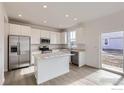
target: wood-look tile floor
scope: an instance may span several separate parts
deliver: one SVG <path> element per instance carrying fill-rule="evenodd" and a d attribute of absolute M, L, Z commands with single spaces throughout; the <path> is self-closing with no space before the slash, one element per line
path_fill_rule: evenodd
<path fill-rule="evenodd" d="M 106 71 L 98 69 L 92 68 L 93 67 L 84 66 L 80 68 L 74 65 L 70 65 L 70 72 L 68 73 L 53 79 L 43 83 L 43 84 L 40 85 L 124 85 L 124 76 L 123 76 L 116 74 Z M 32 65 L 31 67 L 20 69 L 8 72 L 5 73 L 5 81 L 4 85 L 36 85 L 36 82 L 34 74 L 34 69 Z"/>

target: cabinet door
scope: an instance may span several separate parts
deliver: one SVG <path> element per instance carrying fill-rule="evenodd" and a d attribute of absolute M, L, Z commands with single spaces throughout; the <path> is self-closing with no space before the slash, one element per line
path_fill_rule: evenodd
<path fill-rule="evenodd" d="M 62 32 L 61 35 L 61 44 L 67 44 L 67 32 Z"/>
<path fill-rule="evenodd" d="M 28 26 L 20 26 L 21 30 L 21 35 L 30 36 L 31 36 L 31 28 Z"/>
<path fill-rule="evenodd" d="M 10 24 L 10 30 L 9 34 L 12 35 L 21 35 L 30 36 L 30 32 L 31 30 L 29 26 L 26 26 L 14 24 Z"/>
<path fill-rule="evenodd" d="M 45 35 L 45 31 L 43 30 L 41 30 L 40 35 L 41 38 L 45 38 L 46 36 Z"/>
<path fill-rule="evenodd" d="M 85 65 L 85 51 L 81 51 L 83 52 L 79 52 L 79 67 L 80 67 L 84 65 Z"/>
<path fill-rule="evenodd" d="M 40 30 L 38 29 L 31 29 L 31 44 L 40 44 Z"/>
<path fill-rule="evenodd" d="M 45 31 L 46 38 L 50 38 L 50 34 L 49 31 Z"/>
<path fill-rule="evenodd" d="M 56 44 L 57 40 L 56 36 L 56 32 L 50 32 L 50 43 L 52 44 Z"/>
<path fill-rule="evenodd" d="M 20 25 L 13 24 L 9 24 L 10 28 L 9 34 L 12 35 L 20 35 L 21 34 L 21 30 L 20 27 L 21 29 Z"/>
<path fill-rule="evenodd" d="M 85 30 L 84 32 L 83 28 L 79 28 L 77 29 L 76 30 L 76 42 L 79 44 L 84 44 L 85 42 Z"/>
<path fill-rule="evenodd" d="M 43 38 L 50 38 L 50 32 L 49 31 L 41 30 L 40 37 Z"/>
<path fill-rule="evenodd" d="M 56 33 L 56 39 L 57 43 L 56 41 L 57 44 L 61 44 L 61 39 L 60 41 L 61 35 L 61 33 L 57 32 Z"/>

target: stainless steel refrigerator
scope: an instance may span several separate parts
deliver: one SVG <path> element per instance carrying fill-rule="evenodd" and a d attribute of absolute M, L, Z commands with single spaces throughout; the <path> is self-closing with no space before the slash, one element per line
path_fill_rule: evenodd
<path fill-rule="evenodd" d="M 31 43 L 30 45 L 31 40 L 30 42 L 30 37 L 26 36 L 19 36 L 13 35 L 9 35 L 8 42 L 9 47 L 9 51 L 8 55 L 9 53 L 8 58 L 9 56 L 8 61 L 8 69 L 10 70 L 20 68 L 25 67 L 30 65 L 30 49 Z"/>

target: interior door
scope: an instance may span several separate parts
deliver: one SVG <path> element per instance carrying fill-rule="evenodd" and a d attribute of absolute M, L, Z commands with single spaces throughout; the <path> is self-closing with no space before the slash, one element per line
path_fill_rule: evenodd
<path fill-rule="evenodd" d="M 18 64 L 19 66 L 18 61 L 19 63 L 18 56 L 19 58 L 18 46 L 19 42 L 18 44 L 18 36 L 9 36 L 9 70 L 13 69 L 18 68 Z"/>
<path fill-rule="evenodd" d="M 29 66 L 30 62 L 30 37 L 21 36 L 19 37 L 20 45 L 20 50 L 19 63 L 19 67 L 22 67 Z"/>

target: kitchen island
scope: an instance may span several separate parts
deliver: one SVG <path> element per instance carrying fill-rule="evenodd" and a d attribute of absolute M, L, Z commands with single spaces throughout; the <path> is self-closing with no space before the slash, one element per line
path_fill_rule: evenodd
<path fill-rule="evenodd" d="M 72 54 L 64 52 L 58 52 L 54 53 L 40 54 L 35 54 L 34 56 L 35 60 L 34 65 L 35 75 L 37 84 L 42 84 L 42 83 L 54 78 L 55 78 L 59 76 L 69 72 L 69 65 L 70 57 Z"/>

